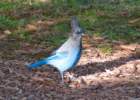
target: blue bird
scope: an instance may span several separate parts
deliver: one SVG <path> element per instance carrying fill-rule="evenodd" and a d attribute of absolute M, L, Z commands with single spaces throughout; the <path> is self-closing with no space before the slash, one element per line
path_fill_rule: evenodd
<path fill-rule="evenodd" d="M 71 22 L 71 26 L 72 30 L 69 37 L 67 41 L 63 44 L 54 52 L 48 57 L 47 57 L 43 59 L 30 64 L 27 64 L 27 67 L 30 69 L 38 68 L 39 67 L 46 64 L 51 65 L 51 66 L 56 68 L 60 73 L 62 79 L 62 83 L 64 82 L 63 80 L 63 76 L 64 72 L 68 70 L 69 69 L 73 68 L 77 63 L 79 60 L 81 55 L 82 45 L 82 34 L 84 33 L 82 28 L 79 25 L 78 21 L 76 17 L 72 17 Z"/>

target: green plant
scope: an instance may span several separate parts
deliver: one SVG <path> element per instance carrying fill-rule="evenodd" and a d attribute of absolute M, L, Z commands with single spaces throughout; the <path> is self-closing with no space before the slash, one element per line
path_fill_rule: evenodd
<path fill-rule="evenodd" d="M 102 45 L 98 45 L 97 49 L 98 48 L 102 53 L 107 55 L 111 54 L 113 50 L 111 46 L 112 45 L 106 44 L 101 44 Z"/>
<path fill-rule="evenodd" d="M 18 21 L 16 20 L 11 19 L 10 17 L 4 16 L 0 16 L 0 29 L 13 29 L 17 27 L 18 25 Z"/>

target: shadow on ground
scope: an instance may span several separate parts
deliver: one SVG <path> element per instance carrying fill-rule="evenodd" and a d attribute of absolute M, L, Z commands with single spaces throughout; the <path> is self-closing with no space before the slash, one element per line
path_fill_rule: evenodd
<path fill-rule="evenodd" d="M 127 63 L 127 62 L 140 59 L 140 57 L 137 57 L 137 55 L 132 55 L 125 57 L 120 57 L 119 59 L 111 60 L 113 61 L 98 62 L 89 63 L 84 65 L 80 65 L 74 68 L 73 71 L 75 73 L 79 76 L 82 76 L 92 74 L 99 72 L 105 72 L 107 70 L 113 70 L 113 68 L 116 68 Z"/>

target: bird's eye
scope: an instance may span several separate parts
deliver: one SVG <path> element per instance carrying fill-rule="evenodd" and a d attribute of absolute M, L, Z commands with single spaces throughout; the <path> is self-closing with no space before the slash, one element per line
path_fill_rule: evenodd
<path fill-rule="evenodd" d="M 78 29 L 76 33 L 79 34 L 81 33 L 81 29 Z"/>

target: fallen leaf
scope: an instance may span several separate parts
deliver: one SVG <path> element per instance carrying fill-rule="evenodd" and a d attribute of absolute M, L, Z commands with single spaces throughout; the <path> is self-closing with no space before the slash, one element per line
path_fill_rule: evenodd
<path fill-rule="evenodd" d="M 37 27 L 35 25 L 29 24 L 26 26 L 26 30 L 30 32 L 32 32 L 37 31 Z"/>

